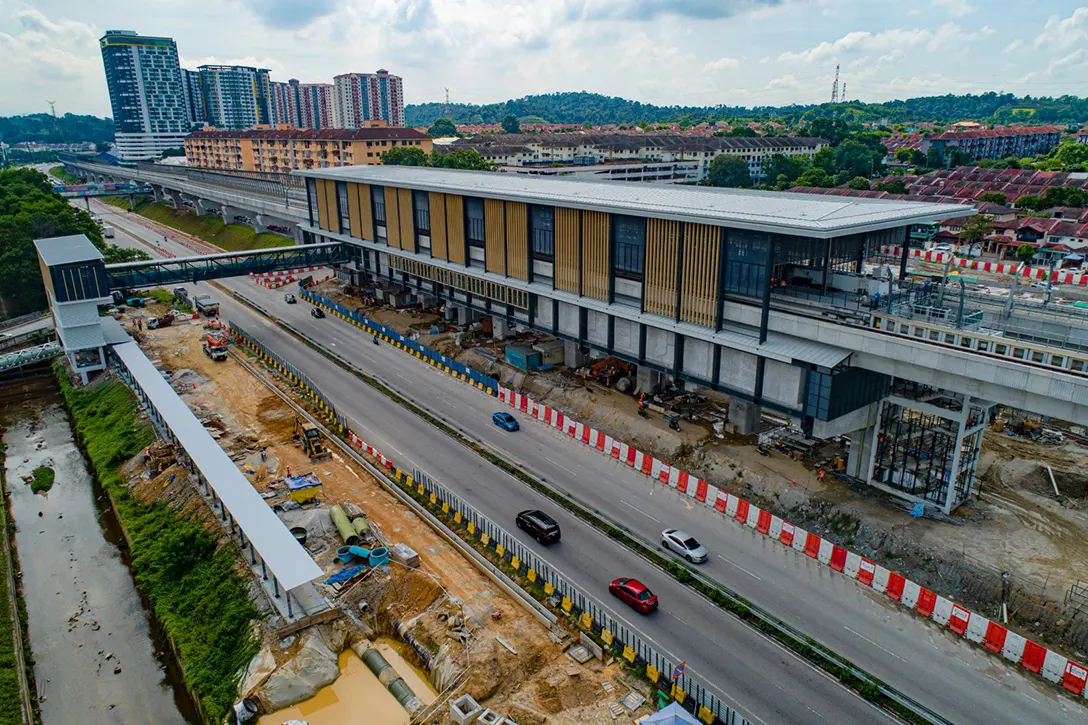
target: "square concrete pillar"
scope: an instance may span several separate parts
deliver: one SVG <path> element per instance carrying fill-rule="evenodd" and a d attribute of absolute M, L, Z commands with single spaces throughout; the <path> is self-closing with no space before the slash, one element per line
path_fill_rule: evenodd
<path fill-rule="evenodd" d="M 744 435 L 758 433 L 761 419 L 761 407 L 752 402 L 731 398 L 729 405 L 729 422 L 735 425 L 737 434 Z"/>
<path fill-rule="evenodd" d="M 506 319 L 499 317 L 492 317 L 493 329 L 492 335 L 494 340 L 504 340 L 510 332 L 510 326 Z"/>
<path fill-rule="evenodd" d="M 638 366 L 636 374 L 636 393 L 641 393 L 652 394 L 658 392 L 662 382 L 662 373 L 645 366 Z"/>
<path fill-rule="evenodd" d="M 570 341 L 564 341 L 564 363 L 568 368 L 575 369 L 585 366 L 589 361 L 589 355 L 576 342 Z"/>

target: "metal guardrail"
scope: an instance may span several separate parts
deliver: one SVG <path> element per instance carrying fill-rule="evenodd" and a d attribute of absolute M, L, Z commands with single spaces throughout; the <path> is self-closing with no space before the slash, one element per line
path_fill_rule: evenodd
<path fill-rule="evenodd" d="M 23 325 L 49 316 L 51 313 L 47 310 L 29 313 L 21 316 L 0 321 L 0 331 Z"/>

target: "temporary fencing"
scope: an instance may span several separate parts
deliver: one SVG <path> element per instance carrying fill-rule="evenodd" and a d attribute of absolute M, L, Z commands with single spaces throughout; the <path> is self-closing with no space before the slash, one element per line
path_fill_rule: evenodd
<path fill-rule="evenodd" d="M 1038 280 L 1047 280 L 1061 284 L 1077 286 L 1088 286 L 1088 274 L 1059 269 L 1051 271 L 1048 266 L 1033 266 L 1025 265 L 1020 272 L 1020 276 Z M 1018 262 L 1005 262 L 966 258 L 953 256 L 951 264 L 953 268 L 1008 275 L 1015 275 L 1022 264 Z M 923 261 L 943 264 L 948 261 L 949 253 L 918 249 L 911 249 L 909 256 Z M 898 258 L 902 252 L 902 247 L 882 247 L 881 252 Z"/>
<path fill-rule="evenodd" d="M 933 620 L 964 638 L 997 654 L 996 643 L 1001 641 L 1000 654 L 1005 659 L 1040 675 L 1074 694 L 1088 699 L 1088 669 L 1077 662 L 1017 635 L 1006 627 L 959 606 L 898 574 L 876 564 L 872 561 L 792 524 L 708 482 L 611 437 L 527 396 L 502 386 L 495 380 L 411 340 L 309 290 L 302 290 L 300 295 L 308 301 L 384 340 L 439 369 L 492 395 L 524 414 L 703 504 L 824 565 L 882 593 L 920 615 Z M 1050 665 L 1042 666 L 1047 657 Z"/>

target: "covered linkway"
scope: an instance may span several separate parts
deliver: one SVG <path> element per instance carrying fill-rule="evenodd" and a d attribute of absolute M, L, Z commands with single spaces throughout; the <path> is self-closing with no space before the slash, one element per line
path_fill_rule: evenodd
<path fill-rule="evenodd" d="M 239 544 L 254 573 L 276 608 L 288 622 L 328 609 L 328 605 L 311 581 L 323 575 L 321 569 L 276 515 L 135 343 L 129 341 L 113 345 L 110 352 L 120 362 L 123 375 L 146 406 L 153 421 L 188 457 L 197 482 L 222 522 Z"/>
<path fill-rule="evenodd" d="M 108 288 L 117 290 L 187 283 L 297 268 L 328 266 L 348 261 L 343 245 L 337 242 L 245 251 L 105 265 Z"/>

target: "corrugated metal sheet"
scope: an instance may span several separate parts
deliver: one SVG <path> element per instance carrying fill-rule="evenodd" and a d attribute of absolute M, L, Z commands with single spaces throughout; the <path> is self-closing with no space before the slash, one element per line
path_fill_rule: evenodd
<path fill-rule="evenodd" d="M 794 193 L 659 185 L 578 179 L 539 177 L 517 174 L 396 166 L 351 166 L 298 172 L 301 176 L 378 184 L 601 211 L 623 213 L 824 238 L 854 232 L 881 229 L 954 216 L 967 216 L 975 213 L 974 209 L 964 206 L 858 198 L 828 197 Z"/>
<path fill-rule="evenodd" d="M 58 326 L 57 331 L 66 351 L 75 351 L 101 347 L 105 345 L 103 333 L 100 325 L 82 325 L 84 326 L 70 327 Z"/>
<path fill-rule="evenodd" d="M 322 575 L 322 571 L 225 453 L 134 342 L 113 345 L 113 350 L 146 393 L 205 478 L 237 522 L 282 587 L 291 590 Z"/>
<path fill-rule="evenodd" d="M 34 240 L 34 244 L 39 254 L 48 266 L 78 262 L 104 259 L 102 254 L 85 235 L 80 234 Z"/>

